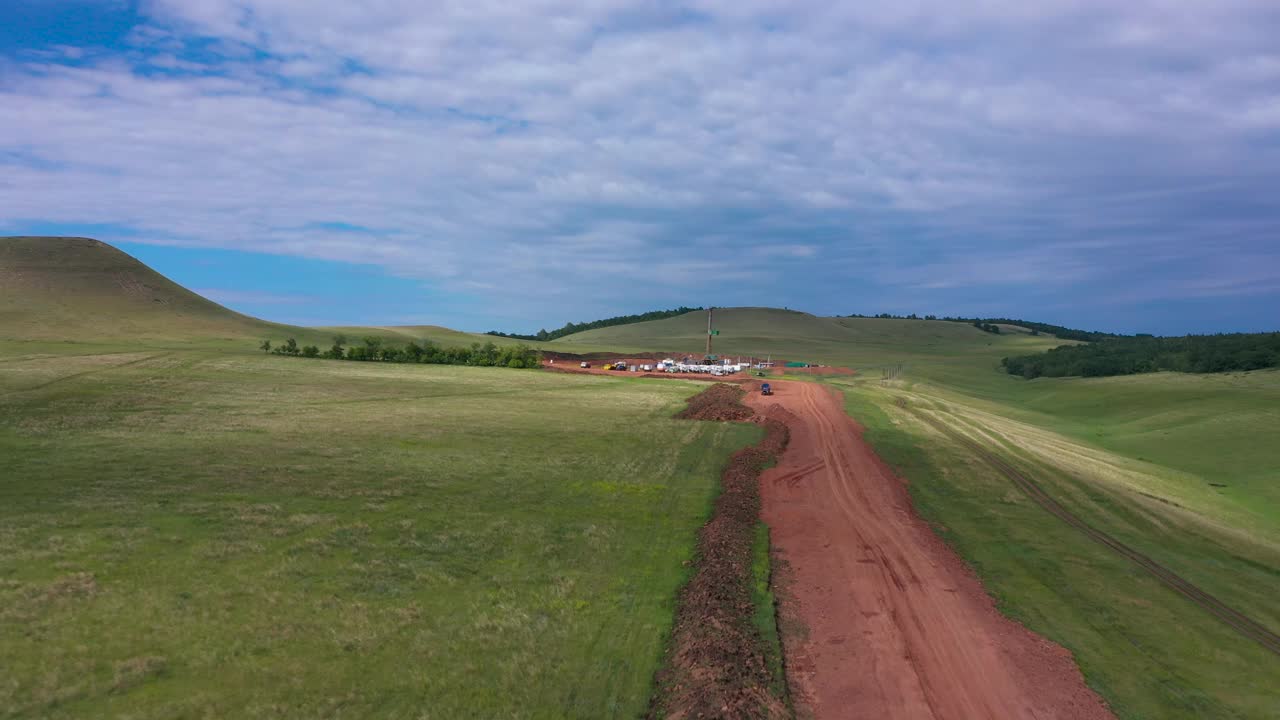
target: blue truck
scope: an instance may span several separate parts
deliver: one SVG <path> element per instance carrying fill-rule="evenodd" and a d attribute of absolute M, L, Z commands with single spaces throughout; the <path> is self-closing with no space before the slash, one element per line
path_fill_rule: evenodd
<path fill-rule="evenodd" d="M 762 395 L 773 395 L 772 389 L 770 383 L 762 383 L 761 387 L 761 391 Z"/>

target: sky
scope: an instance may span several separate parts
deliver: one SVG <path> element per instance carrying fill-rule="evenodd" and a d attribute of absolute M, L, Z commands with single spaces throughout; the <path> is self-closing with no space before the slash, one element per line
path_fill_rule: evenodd
<path fill-rule="evenodd" d="M 438 324 L 469 330 L 533 331 L 601 317 L 685 305 L 790 307 L 820 314 L 881 313 L 1017 317 L 1094 330 L 1165 333 L 1280 330 L 1280 4 L 1272 0 L 1017 0 L 849 2 L 534 0 L 6 0 L 0 4 L 0 234 L 83 234 L 115 244 L 180 282 L 244 313 L 299 324 Z"/>

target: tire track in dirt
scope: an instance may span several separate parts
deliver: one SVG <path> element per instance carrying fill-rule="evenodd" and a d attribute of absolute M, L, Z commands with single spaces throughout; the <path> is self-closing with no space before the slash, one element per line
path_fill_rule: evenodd
<path fill-rule="evenodd" d="M 787 581 L 781 592 L 784 635 L 789 682 L 801 713 L 818 719 L 855 717 L 964 719 L 989 718 L 1111 718 L 1100 698 L 1087 688 L 1069 653 L 1001 615 L 972 572 L 913 511 L 905 485 L 868 447 L 835 393 L 814 383 L 777 381 L 773 397 L 751 396 L 749 402 L 756 410 L 787 423 L 792 440 L 777 466 L 761 476 L 764 521 L 770 526 L 775 554 L 787 568 Z"/>
<path fill-rule="evenodd" d="M 964 446 L 1011 481 L 1031 499 L 1048 512 L 1114 552 L 1130 560 L 1151 574 L 1167 586 L 1248 638 L 1257 642 L 1270 652 L 1280 656 L 1280 636 L 1266 627 L 1232 608 L 1156 561 L 1090 525 L 1060 504 L 1037 483 L 981 444 L 955 431 L 939 420 L 912 410 L 914 416 Z"/>

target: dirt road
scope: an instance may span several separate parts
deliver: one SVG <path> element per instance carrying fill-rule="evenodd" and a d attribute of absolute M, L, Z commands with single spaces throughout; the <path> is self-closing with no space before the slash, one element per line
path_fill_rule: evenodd
<path fill-rule="evenodd" d="M 1113 717 L 1097 695 L 1087 688 L 1069 653 L 999 614 L 975 576 L 912 510 L 904 483 L 875 456 L 831 389 L 813 383 L 780 381 L 772 398 L 752 393 L 748 402 L 760 413 L 771 414 L 789 424 L 792 440 L 779 465 L 762 475 L 763 520 L 771 527 L 774 549 L 786 565 L 788 587 L 782 605 L 784 628 L 801 628 L 784 634 L 789 680 L 804 718 L 932 718 L 956 720 L 1034 718 L 1092 719 Z"/>

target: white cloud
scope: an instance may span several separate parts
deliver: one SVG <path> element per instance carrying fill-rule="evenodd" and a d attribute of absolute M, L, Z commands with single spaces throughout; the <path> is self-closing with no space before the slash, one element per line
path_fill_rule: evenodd
<path fill-rule="evenodd" d="M 560 312 L 581 298 L 643 292 L 647 284 L 687 297 L 712 283 L 773 283 L 772 262 L 809 262 L 813 291 L 844 281 L 840 273 L 925 289 L 1042 284 L 1050 274 L 1080 282 L 1113 272 L 1092 258 L 1139 267 L 1135 254 L 1112 251 L 1156 232 L 1188 252 L 1179 262 L 1195 264 L 1205 240 L 1246 214 L 1251 220 L 1229 243 L 1244 251 L 1274 239 L 1278 215 L 1267 189 L 1280 179 L 1280 149 L 1263 135 L 1280 125 L 1279 15 L 1272 2 L 1133 1 L 843 3 L 697 2 L 684 7 L 613 2 L 327 2 L 295 0 L 148 0 L 127 49 L 112 53 L 59 47 L 0 66 L 0 217 L 123 224 L 156 241 L 243 248 L 378 265 L 450 287 L 534 299 Z M 1200 263 L 1205 288 L 1228 280 L 1238 267 Z M 576 298 L 545 290 L 558 284 L 581 288 Z M 1102 238 L 1089 256 L 1069 243 Z M 1226 196 L 1242 203 L 1237 215 L 1219 201 Z"/>

